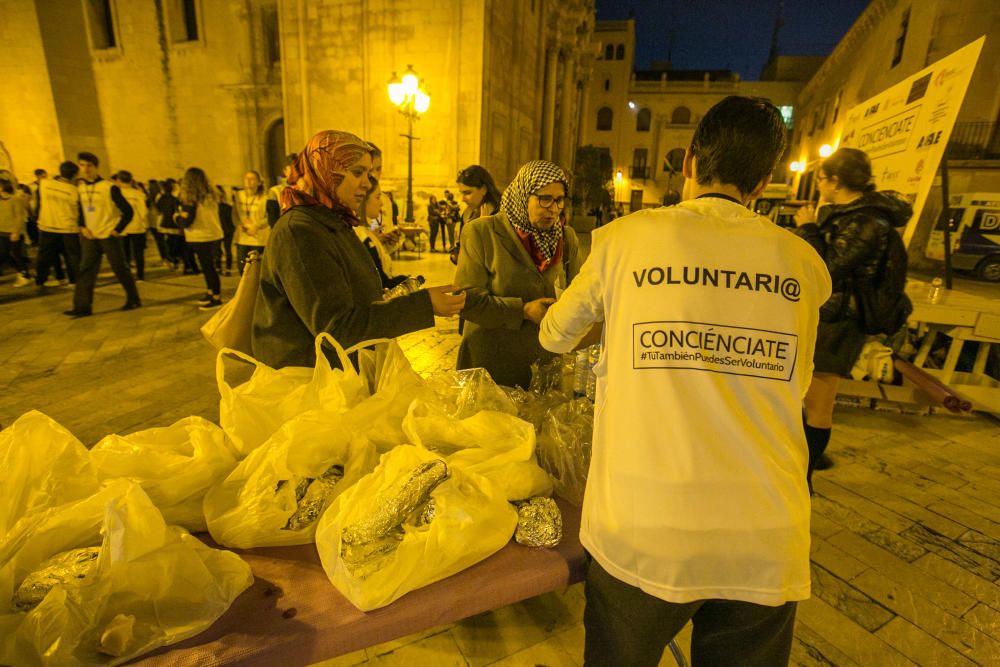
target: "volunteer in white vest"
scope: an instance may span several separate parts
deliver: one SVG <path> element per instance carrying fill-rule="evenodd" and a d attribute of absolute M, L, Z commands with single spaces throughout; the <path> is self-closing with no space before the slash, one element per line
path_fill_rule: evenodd
<path fill-rule="evenodd" d="M 15 175 L 4 168 L 0 173 L 0 262 L 6 259 L 15 269 L 17 273 L 13 287 L 24 287 L 30 284 L 29 262 L 24 252 L 24 248 L 28 217 L 28 202 L 20 193 Z"/>
<path fill-rule="evenodd" d="M 132 207 L 134 212 L 132 220 L 124 231 L 123 242 L 127 261 L 134 262 L 137 281 L 144 281 L 146 237 L 148 209 L 146 203 L 146 194 L 135 185 L 132 173 L 121 169 L 117 175 L 122 194 Z"/>
<path fill-rule="evenodd" d="M 79 273 L 81 254 L 80 235 L 78 222 L 80 214 L 79 191 L 75 181 L 79 172 L 77 164 L 71 161 L 64 161 L 59 168 L 59 175 L 52 179 L 39 180 L 36 206 L 40 239 L 36 269 L 36 284 L 43 287 L 48 281 L 49 270 L 57 264 L 59 255 L 65 257 L 69 282 L 75 284 Z"/>
<path fill-rule="evenodd" d="M 212 310 L 221 306 L 221 283 L 216 267 L 216 262 L 220 248 L 220 242 L 224 236 L 219 216 L 219 203 L 216 190 L 209 182 L 204 171 L 196 167 L 188 168 L 180 184 L 179 197 L 180 207 L 175 219 L 178 225 L 183 229 L 186 242 L 194 253 L 202 270 L 207 290 L 205 297 L 199 301 L 199 310 Z"/>
<path fill-rule="evenodd" d="M 81 258 L 79 275 L 74 292 L 73 308 L 63 314 L 75 318 L 90 316 L 92 312 L 93 293 L 100 267 L 102 255 L 106 255 L 117 279 L 126 293 L 126 301 L 121 310 L 132 310 L 140 307 L 141 303 L 134 279 L 125 260 L 120 236 L 131 221 L 134 214 L 132 207 L 125 199 L 117 186 L 101 178 L 98 172 L 99 160 L 93 153 L 82 152 L 77 155 L 81 179 L 78 185 L 81 208 L 81 215 L 79 220 L 81 239 Z"/>
<path fill-rule="evenodd" d="M 244 178 L 245 187 L 236 194 L 232 213 L 235 230 L 235 240 L 237 251 L 237 262 L 240 273 L 242 275 L 248 254 L 253 251 L 263 254 L 270 235 L 270 226 L 267 213 L 267 194 L 258 171 L 247 171 Z"/>
<path fill-rule="evenodd" d="M 810 382 L 819 308 L 832 292 L 825 263 L 808 243 L 745 208 L 765 187 L 785 145 L 786 130 L 779 111 L 766 100 L 732 96 L 711 107 L 700 122 L 684 159 L 685 197 L 679 205 L 637 212 L 594 231 L 593 251 L 574 281 L 549 309 L 539 328 L 541 345 L 554 352 L 567 352 L 603 332 L 603 349 L 598 363 L 593 450 L 583 509 L 580 540 L 592 558 L 586 580 L 585 664 L 657 665 L 666 643 L 693 618 L 692 664 L 786 665 L 790 655 L 796 602 L 810 597 L 810 498 L 806 482 L 807 452 L 800 403 Z"/>

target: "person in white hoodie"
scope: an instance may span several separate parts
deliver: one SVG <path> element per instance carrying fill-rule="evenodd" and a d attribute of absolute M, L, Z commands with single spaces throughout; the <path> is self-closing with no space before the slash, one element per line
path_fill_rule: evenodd
<path fill-rule="evenodd" d="M 819 309 L 832 291 L 826 264 L 808 243 L 747 209 L 746 204 L 763 190 L 784 149 L 786 132 L 779 110 L 764 99 L 730 96 L 713 106 L 700 121 L 684 160 L 685 200 L 675 206 L 639 211 L 594 231 L 592 252 L 574 281 L 548 310 L 540 325 L 540 343 L 551 352 L 567 352 L 600 336 L 604 340 L 598 364 L 593 449 L 582 514 L 581 541 L 591 558 L 586 581 L 585 664 L 656 665 L 668 641 L 692 619 L 692 664 L 786 665 L 790 656 L 796 602 L 810 597 L 810 498 L 806 480 L 808 453 L 802 423 L 801 401 L 810 383 Z"/>

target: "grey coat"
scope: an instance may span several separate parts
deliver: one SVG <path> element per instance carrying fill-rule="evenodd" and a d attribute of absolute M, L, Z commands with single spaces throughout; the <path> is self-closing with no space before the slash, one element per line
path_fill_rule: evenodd
<path fill-rule="evenodd" d="M 523 304 L 539 298 L 556 296 L 556 287 L 565 288 L 580 269 L 579 245 L 575 232 L 568 226 L 564 228 L 563 259 L 540 273 L 504 213 L 500 211 L 497 215 L 481 217 L 467 224 L 463 231 L 455 284 L 467 294 L 463 315 L 466 322 L 458 356 L 457 369 L 485 367 L 498 384 L 528 388 L 531 379 L 530 364 L 537 359 L 550 359 L 554 356 L 542 348 L 538 340 L 539 326 L 523 318 Z"/>
<path fill-rule="evenodd" d="M 296 206 L 281 216 L 272 231 L 262 265 L 261 282 L 255 306 L 252 339 L 253 354 L 258 360 L 272 367 L 315 365 L 314 339 L 321 332 L 328 332 L 345 348 L 364 340 L 381 337 L 392 337 L 435 325 L 429 294 L 426 289 L 383 303 L 381 281 L 372 258 L 352 229 L 338 214 L 323 206 Z M 327 353 L 332 363 L 340 367 L 335 354 Z"/>

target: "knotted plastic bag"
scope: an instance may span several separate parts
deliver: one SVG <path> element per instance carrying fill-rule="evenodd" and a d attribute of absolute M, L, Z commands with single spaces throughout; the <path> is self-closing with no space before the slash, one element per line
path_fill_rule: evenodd
<path fill-rule="evenodd" d="M 452 417 L 442 411 L 437 404 L 416 399 L 412 404 L 402 427 L 409 441 L 441 455 L 449 465 L 481 475 L 492 481 L 508 500 L 521 500 L 540 495 L 546 496 L 552 493 L 552 483 L 547 474 L 537 464 L 534 457 L 536 438 L 532 425 L 512 415 L 488 410 L 481 410 L 463 419 Z"/>
<path fill-rule="evenodd" d="M 343 410 L 367 396 L 367 389 L 351 363 L 344 349 L 328 334 L 324 333 L 315 338 L 316 364 L 314 368 L 292 367 L 273 369 L 245 354 L 231 349 L 221 350 L 217 358 L 216 376 L 220 394 L 220 423 L 242 459 L 266 441 L 288 420 L 309 410 L 320 409 L 331 411 Z M 230 386 L 226 380 L 224 363 L 227 356 L 240 359 L 254 366 L 254 372 L 249 380 L 235 387 Z M 324 341 L 328 343 L 336 350 L 342 369 L 332 369 L 322 349 Z"/>
<path fill-rule="evenodd" d="M 138 481 L 169 524 L 179 525 L 193 532 L 205 532 L 206 526 L 202 504 L 206 491 L 220 481 L 236 467 L 237 461 L 224 433 L 220 427 L 200 417 L 187 417 L 170 426 L 144 430 L 124 436 L 116 435 L 107 436 L 91 449 L 90 454 L 96 475 L 102 480 L 125 477 Z"/>
<path fill-rule="evenodd" d="M 539 465 L 551 476 L 556 494 L 578 507 L 582 505 L 591 456 L 593 428 L 593 404 L 584 397 L 553 407 L 547 412 L 537 443 L 536 454 Z"/>
<path fill-rule="evenodd" d="M 211 535 L 218 544 L 238 548 L 304 544 L 313 542 L 319 516 L 337 496 L 374 468 L 378 459 L 374 447 L 339 413 L 312 410 L 289 420 L 265 443 L 253 451 L 220 483 L 208 492 L 204 501 L 204 512 Z"/>
<path fill-rule="evenodd" d="M 209 548 L 180 527 L 168 526 L 140 486 L 128 480 L 114 480 L 92 496 L 38 513 L 19 521 L 0 546 L 0 664 L 23 666 L 46 665 L 57 667 L 80 665 L 120 664 L 156 648 L 183 640 L 206 630 L 254 580 L 249 566 L 234 553 Z M 16 594 L 23 603 L 25 581 L 37 580 L 37 570 L 53 557 L 85 546 L 99 549 L 85 578 L 70 578 L 55 583 L 50 579 L 51 588 L 35 595 L 40 601 L 28 611 L 12 611 Z"/>
<path fill-rule="evenodd" d="M 471 416 L 482 410 L 490 410 L 513 415 L 517 415 L 517 408 L 502 388 L 496 384 L 484 368 L 474 368 L 434 374 L 427 383 L 437 396 L 437 404 L 444 413 L 460 419 Z"/>
<path fill-rule="evenodd" d="M 0 433 L 0 535 L 0 539 L 21 518 L 29 514 L 91 495 L 97 490 L 98 484 L 86 449 L 78 439 L 55 421 L 38 411 L 29 411 Z"/>
<path fill-rule="evenodd" d="M 420 447 L 405 444 L 382 456 L 377 468 L 337 498 L 320 520 L 316 536 L 317 549 L 327 575 L 336 588 L 359 609 L 368 611 L 387 605 L 407 593 L 450 576 L 486 558 L 508 543 L 517 524 L 517 513 L 499 490 L 484 477 L 456 468 L 449 468 L 447 478 L 435 486 L 429 496 L 432 506 L 425 505 L 404 516 L 386 516 L 385 508 L 399 508 L 403 503 L 392 502 L 421 467 L 431 462 L 440 469 L 440 457 Z M 374 525 L 386 528 L 377 536 L 393 547 L 375 552 L 371 561 L 362 565 L 346 562 L 342 552 L 344 530 L 351 536 L 359 533 L 358 527 Z"/>

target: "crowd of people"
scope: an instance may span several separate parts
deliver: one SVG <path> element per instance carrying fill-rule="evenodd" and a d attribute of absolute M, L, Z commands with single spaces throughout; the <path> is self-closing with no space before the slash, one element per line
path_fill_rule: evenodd
<path fill-rule="evenodd" d="M 28 280 L 21 247 L 28 210 L 33 207 L 40 233 L 35 282 L 50 285 L 49 271 L 76 283 L 71 317 L 90 315 L 93 286 L 103 254 L 126 292 L 125 311 L 142 306 L 129 258 L 141 283 L 146 229 L 151 229 L 161 257 L 171 268 L 204 274 L 206 291 L 200 307 L 213 310 L 221 304 L 218 268 L 241 270 L 250 251 L 264 254 L 251 331 L 254 357 L 275 368 L 316 364 L 315 337 L 330 333 L 343 347 L 432 327 L 436 316 L 464 318 L 457 368 L 484 367 L 500 385 L 529 388 L 532 364 L 600 341 L 592 459 L 584 503 L 581 538 L 590 559 L 586 585 L 586 663 L 654 665 L 671 637 L 693 618 L 693 663 L 787 664 L 797 601 L 809 597 L 809 483 L 829 441 L 837 378 L 851 370 L 870 329 L 857 302 L 858 288 L 877 281 L 891 237 L 910 215 L 904 201 L 874 190 L 871 163 L 863 152 L 843 147 L 824 161 L 819 174 L 820 212 L 802 208 L 794 234 L 749 211 L 747 205 L 762 192 L 785 148 L 786 130 L 779 110 L 763 99 L 730 96 L 716 105 L 701 119 L 683 163 L 685 186 L 680 202 L 623 216 L 595 230 L 587 259 L 567 218 L 571 175 L 549 160 L 525 163 L 502 194 L 487 170 L 476 164 L 461 170 L 456 180 L 464 211 L 449 190 L 427 206 L 431 251 L 450 251 L 457 265 L 454 283 L 393 292 L 408 276 L 395 273 L 391 255 L 404 239 L 394 220 L 399 209 L 380 187 L 383 154 L 376 146 L 348 132 L 320 131 L 288 162 L 283 185 L 267 191 L 258 172 L 249 171 L 234 195 L 212 184 L 200 168 L 144 188 L 127 171 L 103 181 L 96 156 L 83 152 L 52 179 L 40 177 L 30 199 L 0 178 L 0 248 Z"/>

